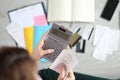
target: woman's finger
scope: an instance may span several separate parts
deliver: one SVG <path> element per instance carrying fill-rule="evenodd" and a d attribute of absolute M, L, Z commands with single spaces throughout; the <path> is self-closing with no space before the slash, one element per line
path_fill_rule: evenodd
<path fill-rule="evenodd" d="M 75 77 L 73 71 L 71 70 L 68 74 L 68 78 L 72 79 L 70 80 L 75 80 Z"/>
<path fill-rule="evenodd" d="M 43 55 L 51 53 L 55 52 L 54 51 L 54 49 L 46 49 L 48 50 L 44 50 L 42 51 Z"/>
<path fill-rule="evenodd" d="M 42 37 L 39 42 L 37 48 L 39 49 L 43 47 L 44 43 L 44 41 L 49 32 L 48 30 Z"/>

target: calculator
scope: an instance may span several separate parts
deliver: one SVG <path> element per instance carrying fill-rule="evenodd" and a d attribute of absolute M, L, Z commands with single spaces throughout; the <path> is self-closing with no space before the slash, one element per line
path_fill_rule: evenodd
<path fill-rule="evenodd" d="M 43 49 L 47 50 L 45 49 L 54 49 L 54 52 L 49 54 L 44 55 L 43 57 L 49 61 L 52 62 L 54 62 L 57 57 L 58 55 L 59 57 L 59 55 L 62 51 L 62 50 L 66 48 L 68 44 L 73 33 L 67 29 L 66 29 L 62 26 L 56 25 L 58 24 L 53 24 L 51 30 L 50 28 L 50 33 L 49 31 L 48 35 L 45 40 L 45 44 L 43 48 Z"/>

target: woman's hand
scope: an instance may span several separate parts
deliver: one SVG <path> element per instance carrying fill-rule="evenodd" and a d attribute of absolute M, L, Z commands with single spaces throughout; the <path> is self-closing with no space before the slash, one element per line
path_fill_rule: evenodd
<path fill-rule="evenodd" d="M 65 79 L 65 75 L 66 75 L 65 69 L 66 68 L 62 67 L 59 75 L 58 80 L 75 80 L 75 78 L 74 74 L 72 70 L 69 72 L 68 73 Z"/>
<path fill-rule="evenodd" d="M 48 54 L 54 52 L 54 50 L 52 49 L 43 50 L 43 47 L 45 43 L 45 41 L 44 41 L 46 37 L 48 34 L 48 32 L 46 32 L 42 37 L 38 44 L 36 48 L 33 52 L 31 56 L 32 56 L 32 58 L 36 61 L 40 59 L 43 55 Z"/>

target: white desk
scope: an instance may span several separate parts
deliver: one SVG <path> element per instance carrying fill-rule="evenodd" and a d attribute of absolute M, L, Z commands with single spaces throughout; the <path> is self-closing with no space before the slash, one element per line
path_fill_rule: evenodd
<path fill-rule="evenodd" d="M 91 57 L 93 49 L 92 45 L 88 40 L 87 44 L 85 54 L 75 53 L 74 48 L 72 49 L 74 54 L 76 55 L 79 61 L 79 64 L 75 67 L 74 71 L 75 71 L 87 74 L 103 77 L 110 78 L 117 78 L 119 77 L 120 79 L 120 54 L 115 54 L 111 56 L 108 57 L 106 62 L 99 61 L 95 59 L 94 59 Z M 5 30 L 5 26 L 9 24 L 10 23 L 8 18 L 7 11 L 14 9 L 30 4 L 35 3 L 41 1 L 42 1 L 42 0 L 11 0 L 13 1 L 9 0 L 1 0 L 0 3 L 0 46 L 7 45 L 11 46 L 15 46 L 15 44 L 13 40 L 7 33 Z M 105 5 L 107 0 L 95 0 L 95 24 L 105 25 L 106 26 L 111 26 L 109 27 L 118 29 L 119 27 L 119 16 L 118 12 L 120 11 L 120 3 L 118 6 L 111 20 L 112 21 L 108 21 L 106 20 L 101 18 L 100 16 L 103 9 Z M 40 63 L 39 69 L 46 68 L 50 66 L 50 63 Z M 86 24 L 84 23 L 75 23 L 76 27 L 83 26 Z M 71 24 L 69 23 L 58 23 L 64 25 L 68 27 Z M 44 1 L 45 5 L 47 2 L 47 0 L 44 0 L 43 1 Z"/>

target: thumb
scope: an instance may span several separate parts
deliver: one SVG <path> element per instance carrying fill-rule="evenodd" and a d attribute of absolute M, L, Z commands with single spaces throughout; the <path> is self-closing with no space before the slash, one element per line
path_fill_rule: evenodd
<path fill-rule="evenodd" d="M 75 77 L 73 71 L 72 70 L 68 73 L 68 77 L 74 80 L 75 80 Z"/>
<path fill-rule="evenodd" d="M 54 51 L 54 49 L 46 49 L 48 50 L 43 50 L 43 55 L 47 54 L 55 52 Z"/>
<path fill-rule="evenodd" d="M 63 68 L 61 68 L 59 78 L 59 80 L 63 80 L 63 79 L 65 75 L 65 69 Z"/>

